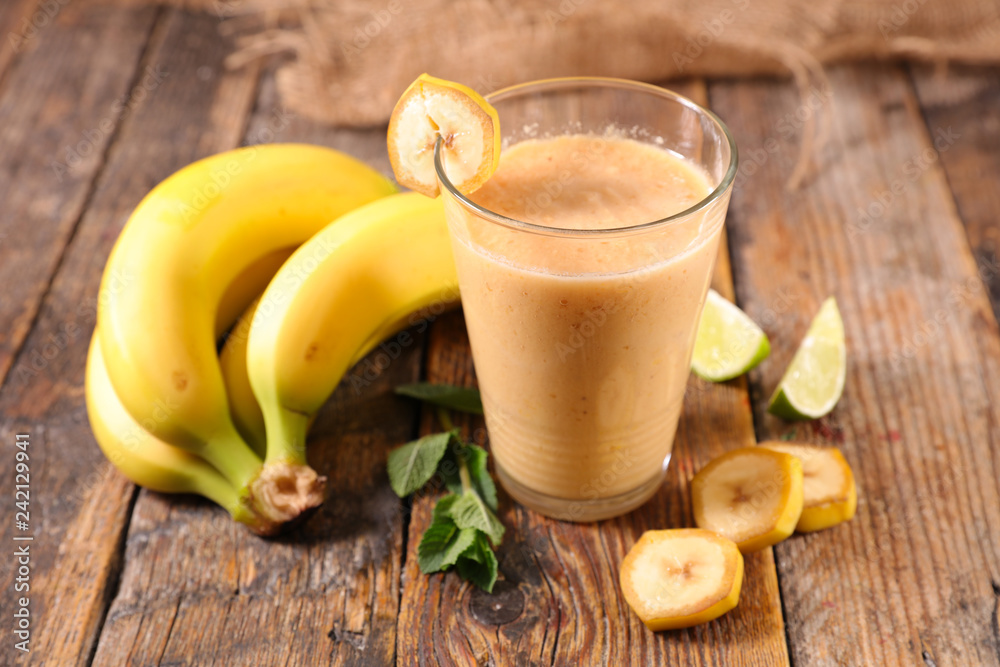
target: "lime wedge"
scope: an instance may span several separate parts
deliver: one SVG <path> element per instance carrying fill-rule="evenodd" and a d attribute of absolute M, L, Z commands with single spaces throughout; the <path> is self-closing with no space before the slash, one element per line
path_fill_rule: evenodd
<path fill-rule="evenodd" d="M 725 381 L 742 375 L 768 356 L 770 349 L 769 341 L 763 332 L 742 310 L 710 288 L 699 325 L 691 365 L 692 370 L 702 378 L 715 382 Z"/>
<path fill-rule="evenodd" d="M 814 419 L 829 414 L 841 397 L 846 377 L 846 353 L 844 327 L 835 299 L 831 296 L 822 305 L 772 397 L 768 409 L 772 414 L 788 419 Z"/>

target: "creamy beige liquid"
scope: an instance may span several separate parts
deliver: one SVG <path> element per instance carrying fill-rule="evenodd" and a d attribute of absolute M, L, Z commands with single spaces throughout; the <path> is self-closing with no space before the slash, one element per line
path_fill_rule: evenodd
<path fill-rule="evenodd" d="M 715 260 L 724 211 L 696 214 L 685 224 L 661 226 L 653 232 L 614 238 L 562 238 L 516 231 L 480 219 L 453 203 L 448 211 L 467 324 L 487 418 L 491 448 L 502 474 L 532 492 L 558 498 L 588 500 L 612 498 L 659 480 L 669 456 L 688 376 L 693 339 Z M 632 226 L 673 215 L 704 199 L 711 189 L 703 171 L 663 150 L 628 139 L 577 135 L 522 142 L 503 152 L 498 172 L 471 198 L 489 211 L 544 226 L 589 230 Z"/>

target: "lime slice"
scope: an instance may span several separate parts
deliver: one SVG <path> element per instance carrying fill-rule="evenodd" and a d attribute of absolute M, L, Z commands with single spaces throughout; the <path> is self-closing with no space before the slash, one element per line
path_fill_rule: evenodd
<path fill-rule="evenodd" d="M 844 327 L 835 299 L 831 296 L 822 305 L 772 397 L 768 409 L 772 414 L 788 419 L 814 419 L 829 414 L 841 397 L 846 377 L 846 353 Z"/>
<path fill-rule="evenodd" d="M 769 341 L 763 332 L 742 310 L 710 288 L 699 325 L 691 365 L 692 370 L 702 378 L 715 382 L 725 381 L 743 374 L 755 366 L 768 356 L 770 349 Z"/>

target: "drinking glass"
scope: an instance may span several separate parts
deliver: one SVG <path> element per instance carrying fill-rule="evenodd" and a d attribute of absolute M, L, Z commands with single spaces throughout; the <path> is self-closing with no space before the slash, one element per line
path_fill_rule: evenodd
<path fill-rule="evenodd" d="M 737 165 L 737 147 L 727 128 L 714 114 L 681 95 L 649 84 L 606 78 L 568 78 L 532 82 L 499 91 L 487 97 L 499 114 L 503 150 L 526 140 L 581 134 L 597 139 L 594 150 L 572 155 L 564 168 L 571 171 L 583 161 L 601 159 L 601 142 L 628 138 L 669 151 L 705 173 L 711 192 L 684 211 L 654 220 L 613 220 L 603 229 L 569 229 L 513 219 L 487 209 L 456 189 L 443 170 L 440 141 L 434 155 L 458 273 L 462 301 L 498 479 L 513 499 L 545 515 L 571 521 L 594 521 L 622 514 L 646 502 L 658 490 L 667 468 L 687 382 L 695 336 L 714 266 Z M 562 206 L 559 178 L 541 184 L 528 210 Z"/>

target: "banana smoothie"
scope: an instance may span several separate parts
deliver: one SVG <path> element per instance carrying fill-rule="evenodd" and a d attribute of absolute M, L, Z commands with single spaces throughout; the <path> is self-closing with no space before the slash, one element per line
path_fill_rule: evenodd
<path fill-rule="evenodd" d="M 556 516 L 573 520 L 593 520 L 619 513 L 644 502 L 657 490 L 669 458 L 688 376 L 693 342 L 717 253 L 726 206 L 707 206 L 679 220 L 640 227 L 692 208 L 711 194 L 709 178 L 701 168 L 661 148 L 621 135 L 573 134 L 519 142 L 503 151 L 497 173 L 469 198 L 488 212 L 538 226 L 530 231 L 485 219 L 453 200 L 445 200 L 467 324 L 498 475 L 509 493 L 525 505 L 553 515 L 545 499 L 570 500 Z M 592 500 L 622 499 L 609 514 L 587 509 Z"/>

